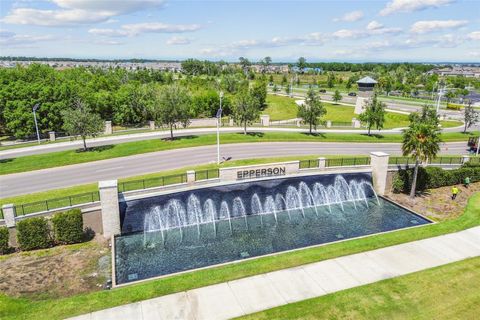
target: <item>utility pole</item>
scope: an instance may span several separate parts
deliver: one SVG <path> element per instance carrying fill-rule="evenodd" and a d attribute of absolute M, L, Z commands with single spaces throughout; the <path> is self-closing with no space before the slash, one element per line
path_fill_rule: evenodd
<path fill-rule="evenodd" d="M 220 163 L 220 137 L 219 132 L 220 124 L 222 113 L 222 105 L 223 91 L 220 91 L 219 95 L 220 101 L 220 106 L 218 110 L 217 111 L 216 117 L 217 119 L 217 165 L 221 164 Z"/>
<path fill-rule="evenodd" d="M 38 144 L 40 144 L 40 139 L 38 127 L 36 116 L 36 110 L 38 110 L 39 106 L 38 102 L 37 104 L 34 105 L 32 109 L 34 117 L 35 126 L 36 128 L 36 132 Z"/>

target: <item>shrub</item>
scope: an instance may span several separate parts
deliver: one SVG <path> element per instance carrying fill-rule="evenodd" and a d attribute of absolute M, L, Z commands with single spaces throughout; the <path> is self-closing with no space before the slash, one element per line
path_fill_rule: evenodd
<path fill-rule="evenodd" d="M 9 246 L 8 242 L 9 238 L 9 231 L 7 227 L 3 226 L 1 227 L 0 228 L 0 254 L 4 254 L 9 251 Z"/>
<path fill-rule="evenodd" d="M 439 167 L 419 167 L 417 182 L 417 190 L 420 191 L 463 183 L 465 178 L 469 177 L 471 182 L 476 182 L 480 181 L 480 165 L 477 163 L 468 163 L 468 162 L 457 169 L 449 170 L 445 170 Z M 413 178 L 413 168 L 402 170 L 400 170 L 395 174 L 392 185 L 393 192 L 409 192 Z"/>
<path fill-rule="evenodd" d="M 452 110 L 461 110 L 462 108 L 462 106 L 458 104 L 447 103 L 447 107 L 445 108 Z"/>
<path fill-rule="evenodd" d="M 64 212 L 57 213 L 52 217 L 53 228 L 54 234 L 56 241 L 62 244 L 69 244 L 81 242 L 83 239 L 83 219 L 82 214 L 80 209 L 74 209 Z"/>
<path fill-rule="evenodd" d="M 52 243 L 50 232 L 47 220 L 41 216 L 36 218 L 29 218 L 22 220 L 17 223 L 17 238 L 19 246 L 21 250 L 31 250 L 45 248 L 50 247 Z"/>

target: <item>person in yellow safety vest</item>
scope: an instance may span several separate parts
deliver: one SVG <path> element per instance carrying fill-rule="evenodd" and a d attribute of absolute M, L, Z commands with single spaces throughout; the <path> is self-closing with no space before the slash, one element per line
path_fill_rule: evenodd
<path fill-rule="evenodd" d="M 455 200 L 459 192 L 459 188 L 458 190 L 457 186 L 453 186 L 451 192 L 452 190 L 452 200 Z"/>

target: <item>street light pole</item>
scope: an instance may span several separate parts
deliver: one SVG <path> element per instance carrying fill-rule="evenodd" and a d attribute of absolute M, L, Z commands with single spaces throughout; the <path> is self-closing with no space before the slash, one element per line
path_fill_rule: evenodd
<path fill-rule="evenodd" d="M 219 95 L 220 99 L 220 106 L 218 110 L 217 111 L 216 117 L 217 119 L 217 164 L 220 164 L 220 137 L 219 132 L 220 124 L 222 113 L 222 103 L 223 93 L 221 90 Z"/>
<path fill-rule="evenodd" d="M 35 104 L 33 108 L 32 109 L 34 117 L 34 119 L 36 130 L 38 144 L 40 144 L 40 139 L 38 127 L 36 116 L 36 111 L 39 107 L 39 104 Z"/>

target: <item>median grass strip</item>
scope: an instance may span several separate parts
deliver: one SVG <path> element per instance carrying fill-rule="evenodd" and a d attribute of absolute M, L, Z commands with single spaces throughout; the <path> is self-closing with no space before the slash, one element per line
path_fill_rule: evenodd
<path fill-rule="evenodd" d="M 472 319 L 476 318 L 480 309 L 478 279 L 480 279 L 480 257 L 477 257 L 411 274 L 315 298 L 286 305 L 239 318 L 245 320 L 278 319 L 433 319 Z"/>
<path fill-rule="evenodd" d="M 379 234 L 328 245 L 274 255 L 237 263 L 200 270 L 119 288 L 109 291 L 102 291 L 59 299 L 32 300 L 23 298 L 15 298 L 0 294 L 0 319 L 58 319 L 90 312 L 182 291 L 255 275 L 346 255 L 431 237 L 462 230 L 480 224 L 480 192 L 471 197 L 463 215 L 458 218 L 419 228 L 407 229 L 384 234 Z"/>
<path fill-rule="evenodd" d="M 216 135 L 202 135 L 200 136 L 194 136 L 180 137 L 171 141 L 167 140 L 158 139 L 139 141 L 98 147 L 86 152 L 78 150 L 71 150 L 0 160 L 0 174 L 8 174 L 42 169 L 88 162 L 146 153 L 151 152 L 208 145 L 212 145 L 216 143 Z M 311 135 L 305 133 L 295 132 L 275 132 L 255 133 L 253 132 L 247 135 L 236 133 L 222 134 L 221 139 L 222 144 L 240 143 L 273 142 L 364 142 L 368 143 L 389 142 L 401 142 L 401 134 L 395 134 L 375 135 L 369 136 L 365 134 L 322 133 Z M 467 141 L 469 136 L 474 136 L 474 133 L 463 134 L 458 132 L 452 133 L 444 133 L 441 138 L 445 141 Z"/>

